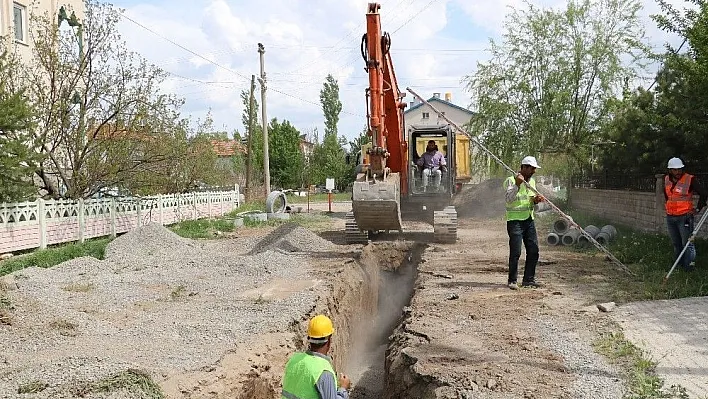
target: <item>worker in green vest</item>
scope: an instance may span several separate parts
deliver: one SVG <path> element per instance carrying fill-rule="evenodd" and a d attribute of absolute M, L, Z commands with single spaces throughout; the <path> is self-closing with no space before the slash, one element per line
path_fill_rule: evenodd
<path fill-rule="evenodd" d="M 528 188 L 524 182 L 528 183 L 535 191 L 536 185 L 535 179 L 532 177 L 539 166 L 534 156 L 527 156 L 522 160 L 520 170 L 516 175 L 508 177 L 504 182 L 505 194 L 507 228 L 510 251 L 509 260 L 508 287 L 515 290 L 517 289 L 518 264 L 523 244 L 526 250 L 526 257 L 522 282 L 521 286 L 535 288 L 540 286 L 535 279 L 535 272 L 539 257 L 539 250 L 537 234 L 534 221 L 534 206 L 544 200 L 543 196 L 537 194 Z"/>
<path fill-rule="evenodd" d="M 332 359 L 327 355 L 331 346 L 331 340 L 334 330 L 331 319 L 323 315 L 317 315 L 310 320 L 308 327 L 308 334 L 309 350 L 305 352 L 298 352 L 292 355 L 286 365 L 282 385 L 281 399 L 348 399 L 348 393 L 351 383 L 347 376 L 343 375 L 337 380 L 335 371 L 332 365 Z"/>

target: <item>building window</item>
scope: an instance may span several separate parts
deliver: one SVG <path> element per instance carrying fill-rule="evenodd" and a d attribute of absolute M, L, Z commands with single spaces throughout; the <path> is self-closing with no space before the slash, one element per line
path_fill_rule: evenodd
<path fill-rule="evenodd" d="M 25 6 L 15 3 L 13 5 L 13 14 L 14 30 L 15 40 L 21 42 L 26 42 L 25 38 L 26 24 L 26 10 Z"/>
<path fill-rule="evenodd" d="M 425 119 L 429 119 L 430 116 L 428 112 L 423 112 L 422 114 L 422 118 Z"/>

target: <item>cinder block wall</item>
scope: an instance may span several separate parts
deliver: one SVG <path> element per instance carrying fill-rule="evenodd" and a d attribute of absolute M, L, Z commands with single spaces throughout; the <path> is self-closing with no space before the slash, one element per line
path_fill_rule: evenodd
<path fill-rule="evenodd" d="M 662 180 L 664 175 L 657 175 L 657 190 L 653 193 L 616 190 L 606 190 L 582 188 L 572 189 L 570 193 L 570 204 L 573 209 L 581 210 L 593 215 L 645 232 L 667 234 L 666 226 L 663 189 Z M 708 237 L 708 220 L 702 227 L 699 233 L 699 237 Z M 697 224 L 701 215 L 697 215 L 695 220 Z M 697 202 L 697 196 L 693 200 Z"/>
<path fill-rule="evenodd" d="M 656 201 L 654 193 L 650 193 L 610 190 L 588 189 L 572 189 L 571 196 L 571 205 L 573 209 L 581 210 L 616 223 L 632 227 L 642 231 L 651 232 L 657 232 L 656 209 Z"/>

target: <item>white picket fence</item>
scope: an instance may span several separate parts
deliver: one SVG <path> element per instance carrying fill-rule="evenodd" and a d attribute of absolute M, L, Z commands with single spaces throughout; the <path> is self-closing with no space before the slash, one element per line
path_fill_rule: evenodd
<path fill-rule="evenodd" d="M 64 200 L 39 200 L 30 202 L 0 204 L 0 254 L 36 248 L 44 249 L 49 245 L 78 241 L 83 242 L 87 239 L 106 236 L 115 236 L 152 222 L 168 225 L 187 220 L 193 220 L 224 215 L 240 206 L 240 187 L 235 185 L 234 190 L 201 192 L 133 198 L 110 198 L 72 201 Z"/>

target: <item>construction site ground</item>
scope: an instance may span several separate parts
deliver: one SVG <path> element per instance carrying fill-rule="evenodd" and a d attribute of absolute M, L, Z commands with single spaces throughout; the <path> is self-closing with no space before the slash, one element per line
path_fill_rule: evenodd
<path fill-rule="evenodd" d="M 34 268 L 13 273 L 2 280 L 2 294 L 11 309 L 0 327 L 0 397 L 36 398 L 63 397 L 117 398 L 150 397 L 150 381 L 155 381 L 168 398 L 278 398 L 280 380 L 288 355 L 304 347 L 307 318 L 320 311 L 332 316 L 337 329 L 332 350 L 336 371 L 350 375 L 354 383 L 351 398 L 621 398 L 625 392 L 624 374 L 594 350 L 592 343 L 602 334 L 624 324 L 628 338 L 640 337 L 636 332 L 672 313 L 650 312 L 653 321 L 643 322 L 636 309 L 602 314 L 595 305 L 606 301 L 610 280 L 617 272 L 603 257 L 542 246 L 537 275 L 544 287 L 514 291 L 506 287 L 508 247 L 504 221 L 498 213 L 461 211 L 456 244 L 433 244 L 431 225 L 407 220 L 403 234 L 377 235 L 368 246 L 344 244 L 344 215 L 352 206 L 345 202 L 331 205 L 312 204 L 309 229 L 292 225 L 243 228 L 217 240 L 184 240 L 161 226 L 150 225 L 115 239 L 103 261 L 80 259 L 47 270 Z M 692 393 L 698 395 L 706 367 L 705 342 L 685 342 L 680 326 L 674 323 L 675 350 L 691 350 L 691 345 L 703 347 L 701 354 L 690 356 L 691 365 L 681 364 L 681 358 L 672 359 L 672 368 L 692 367 Z M 680 375 L 671 382 L 682 383 Z"/>

